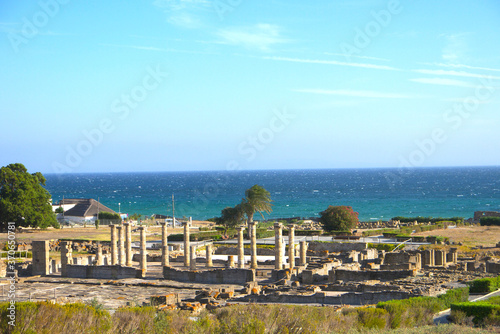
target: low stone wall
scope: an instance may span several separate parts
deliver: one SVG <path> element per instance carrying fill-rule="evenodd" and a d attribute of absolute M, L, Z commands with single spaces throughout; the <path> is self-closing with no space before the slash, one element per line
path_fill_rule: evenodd
<path fill-rule="evenodd" d="M 194 271 L 180 270 L 169 267 L 163 267 L 163 275 L 165 279 L 174 281 L 195 283 L 216 284 L 236 284 L 243 285 L 247 282 L 255 281 L 256 274 L 254 269 L 219 269 L 199 271 Z"/>
<path fill-rule="evenodd" d="M 494 273 L 496 274 L 500 273 L 500 263 L 494 262 L 486 262 L 486 272 L 490 273 Z"/>
<path fill-rule="evenodd" d="M 347 252 L 355 250 L 356 251 L 361 251 L 367 249 L 367 243 L 352 243 L 330 242 L 322 242 L 310 241 L 308 244 L 308 250 L 315 252 L 320 252 L 324 251 L 333 252 Z"/>
<path fill-rule="evenodd" d="M 73 265 L 67 265 L 66 270 L 67 274 L 66 277 L 77 278 L 83 278 L 106 279 L 114 279 L 133 278 L 137 277 L 137 269 L 132 267 L 128 267 L 115 265 L 99 266 Z"/>
<path fill-rule="evenodd" d="M 344 282 L 353 281 L 378 280 L 384 281 L 384 280 L 388 281 L 401 278 L 411 277 L 416 275 L 416 270 L 367 270 L 359 271 L 340 269 L 334 269 L 329 272 L 329 282 L 344 281 Z"/>
<path fill-rule="evenodd" d="M 243 301 L 261 303 L 282 303 L 305 304 L 316 304 L 339 305 L 361 305 L 374 304 L 385 301 L 396 299 L 405 299 L 413 296 L 410 293 L 402 291 L 385 291 L 383 292 L 365 292 L 367 293 L 349 292 L 336 296 L 329 296 L 324 292 L 320 292 L 310 295 L 283 294 L 275 295 L 249 295 L 242 298 L 235 299 L 234 301 Z"/>
<path fill-rule="evenodd" d="M 222 247 L 217 247 L 217 248 L 214 253 L 214 254 L 221 255 L 238 255 L 238 248 L 236 247 L 232 247 L 220 246 Z M 274 249 L 264 248 L 257 248 L 257 255 L 268 256 L 273 256 L 275 255 L 275 251 Z M 251 249 L 249 248 L 244 248 L 244 254 L 247 255 L 251 255 Z"/>

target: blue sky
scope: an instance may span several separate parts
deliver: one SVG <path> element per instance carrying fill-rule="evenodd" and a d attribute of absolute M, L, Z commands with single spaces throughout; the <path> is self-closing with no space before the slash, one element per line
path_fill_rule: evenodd
<path fill-rule="evenodd" d="M 3 1 L 0 8 L 0 108 L 1 131 L 0 166 L 20 161 L 31 171 L 50 173 L 128 171 L 172 171 L 195 170 L 406 167 L 500 165 L 500 4 L 496 1 L 324 1 L 166 0 L 126 2 L 120 1 L 95 1 L 43 0 L 39 2 Z"/>

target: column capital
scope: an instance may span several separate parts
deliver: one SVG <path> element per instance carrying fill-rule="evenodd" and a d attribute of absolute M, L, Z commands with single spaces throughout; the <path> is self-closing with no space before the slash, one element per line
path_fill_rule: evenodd
<path fill-rule="evenodd" d="M 297 225 L 295 224 L 289 224 L 288 227 L 290 229 L 295 229 Z"/>
<path fill-rule="evenodd" d="M 138 230 L 143 231 L 141 230 L 145 230 L 145 226 L 138 226 Z"/>
<path fill-rule="evenodd" d="M 282 223 L 274 223 L 274 228 L 277 229 L 282 228 L 283 227 Z"/>
<path fill-rule="evenodd" d="M 243 231 L 246 227 L 242 225 L 240 226 L 238 226 L 237 229 L 239 231 Z"/>
<path fill-rule="evenodd" d="M 160 222 L 160 226 L 161 224 L 162 226 L 166 224 L 166 222 L 162 221 L 164 222 Z"/>
<path fill-rule="evenodd" d="M 127 226 L 131 225 L 130 224 L 129 222 L 123 222 L 122 225 Z"/>

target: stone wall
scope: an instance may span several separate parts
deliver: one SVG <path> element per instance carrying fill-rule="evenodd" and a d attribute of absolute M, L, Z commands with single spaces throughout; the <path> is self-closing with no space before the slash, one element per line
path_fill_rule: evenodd
<path fill-rule="evenodd" d="M 402 291 L 385 291 L 383 292 L 366 292 L 368 293 L 349 292 L 344 294 L 332 296 L 324 292 L 319 292 L 309 295 L 286 294 L 272 295 L 251 295 L 236 299 L 233 301 L 242 301 L 262 303 L 278 303 L 309 304 L 345 305 L 362 305 L 375 304 L 379 302 L 397 299 L 405 299 L 413 296 L 410 293 Z"/>
<path fill-rule="evenodd" d="M 486 272 L 491 273 L 499 274 L 500 272 L 500 263 L 496 262 L 486 262 Z"/>
<path fill-rule="evenodd" d="M 328 280 L 332 283 L 338 281 L 342 281 L 346 282 L 351 281 L 360 281 L 371 280 L 390 281 L 396 279 L 409 277 L 416 276 L 416 270 L 367 270 L 359 271 L 340 269 L 334 269 L 329 272 L 329 276 Z"/>
<path fill-rule="evenodd" d="M 99 266 L 73 265 L 67 265 L 67 273 L 66 277 L 77 278 L 84 278 L 107 279 L 116 279 L 131 278 L 135 278 L 137 274 L 137 269 L 132 267 L 128 267 L 115 265 Z"/>
<path fill-rule="evenodd" d="M 214 254 L 223 255 L 238 255 L 238 249 L 237 247 L 233 247 L 221 246 L 222 247 L 217 247 L 217 248 L 214 253 Z M 264 248 L 257 248 L 257 255 L 266 256 L 273 256 L 275 255 L 275 251 L 274 249 Z M 244 254 L 247 255 L 251 255 L 251 249 L 249 248 L 244 248 Z"/>
<path fill-rule="evenodd" d="M 163 275 L 165 279 L 174 281 L 195 283 L 214 284 L 238 284 L 243 285 L 247 282 L 255 281 L 256 274 L 254 269 L 220 269 L 197 271 L 192 271 L 180 270 L 169 267 L 163 267 Z"/>
<path fill-rule="evenodd" d="M 324 242 L 310 241 L 308 244 L 308 250 L 315 252 L 321 252 L 325 251 L 332 252 L 342 252 L 357 251 L 361 251 L 367 249 L 367 243 L 354 243 L 328 242 Z"/>

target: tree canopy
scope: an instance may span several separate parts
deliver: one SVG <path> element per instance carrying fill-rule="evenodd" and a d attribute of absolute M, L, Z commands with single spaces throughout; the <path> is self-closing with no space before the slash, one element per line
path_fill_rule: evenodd
<path fill-rule="evenodd" d="M 51 226 L 60 227 L 52 210 L 51 201 L 51 197 L 48 191 L 43 187 L 46 182 L 45 178 L 40 172 L 29 174 L 24 164 L 16 163 L 0 168 L 0 225 L 1 229 L 5 229 L 8 222 L 15 222 L 17 227 L 34 227 L 45 228 Z"/>
<path fill-rule="evenodd" d="M 326 210 L 320 213 L 320 221 L 326 231 L 348 231 L 354 228 L 358 225 L 359 221 L 358 217 L 359 213 L 353 211 L 352 207 L 348 206 L 329 206 Z"/>
<path fill-rule="evenodd" d="M 270 213 L 272 209 L 270 194 L 267 190 L 262 187 L 258 185 L 255 185 L 245 191 L 245 198 L 242 199 L 241 206 L 243 210 L 247 216 L 248 223 L 252 221 L 255 213 L 259 212 L 264 219 L 263 212 Z"/>
<path fill-rule="evenodd" d="M 217 218 L 217 223 L 224 226 L 226 235 L 228 229 L 237 227 L 243 223 L 244 219 L 244 213 L 240 204 L 239 204 L 234 207 L 228 207 L 224 208 L 221 212 L 221 217 Z"/>

